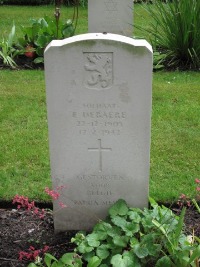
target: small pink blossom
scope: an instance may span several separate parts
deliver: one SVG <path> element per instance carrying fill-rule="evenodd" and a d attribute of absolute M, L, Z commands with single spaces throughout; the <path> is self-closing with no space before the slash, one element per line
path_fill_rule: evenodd
<path fill-rule="evenodd" d="M 42 251 L 44 252 L 42 253 L 46 253 L 49 249 L 49 246 L 45 245 Z"/>
<path fill-rule="evenodd" d="M 44 191 L 50 196 L 53 198 L 51 199 L 57 200 L 60 196 L 59 192 L 55 190 L 50 190 L 47 186 Z"/>
<path fill-rule="evenodd" d="M 64 208 L 68 206 L 66 205 L 62 202 L 60 202 L 58 203 L 61 208 Z"/>
<path fill-rule="evenodd" d="M 52 190 L 47 187 L 46 187 L 44 191 L 54 200 L 58 200 L 58 199 L 60 196 L 59 190 L 60 191 L 62 190 L 67 187 L 64 185 L 60 185 L 62 186 L 58 186 L 57 185 L 56 190 Z M 58 205 L 62 208 L 68 207 L 62 202 L 58 202 Z"/>
<path fill-rule="evenodd" d="M 56 188 L 58 191 L 63 189 L 67 187 L 64 185 L 60 185 L 62 186 L 59 186 Z"/>
<path fill-rule="evenodd" d="M 19 254 L 19 258 L 20 262 L 22 260 L 35 260 L 40 254 L 44 254 L 45 253 L 49 250 L 49 246 L 45 245 L 43 249 L 37 249 L 37 250 L 32 246 L 30 246 L 28 250 L 30 252 L 20 251 Z"/>
<path fill-rule="evenodd" d="M 200 179 L 197 179 L 196 177 L 195 181 L 198 185 L 200 183 Z"/>
<path fill-rule="evenodd" d="M 189 197 L 184 194 L 181 194 L 177 202 L 178 206 L 181 207 L 185 206 L 185 205 L 189 207 L 191 206 L 191 202 L 189 198 Z"/>
<path fill-rule="evenodd" d="M 200 191 L 200 187 L 197 187 L 196 190 L 199 191 Z"/>
<path fill-rule="evenodd" d="M 27 211 L 34 212 L 32 213 L 36 215 L 40 217 L 39 218 L 43 219 L 45 214 L 44 208 L 43 210 L 38 209 L 40 208 L 35 207 L 35 203 L 34 201 L 30 202 L 29 201 L 28 197 L 27 197 L 16 195 L 13 199 L 13 204 L 17 203 L 18 205 L 17 204 L 17 209 L 23 208 L 27 210 Z"/>
<path fill-rule="evenodd" d="M 186 202 L 188 207 L 192 206 L 191 205 L 191 202 L 189 201 Z"/>

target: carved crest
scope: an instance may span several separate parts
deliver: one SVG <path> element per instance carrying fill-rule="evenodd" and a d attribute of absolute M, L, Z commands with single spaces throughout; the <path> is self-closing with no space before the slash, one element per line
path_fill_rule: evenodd
<path fill-rule="evenodd" d="M 108 89 L 112 86 L 113 82 L 113 54 L 111 53 L 84 53 L 84 71 L 85 69 L 84 76 L 84 84 L 86 88 L 100 90 Z"/>

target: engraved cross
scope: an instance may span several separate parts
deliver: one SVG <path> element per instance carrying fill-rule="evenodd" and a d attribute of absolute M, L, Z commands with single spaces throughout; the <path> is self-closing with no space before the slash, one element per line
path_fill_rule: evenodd
<path fill-rule="evenodd" d="M 112 149 L 110 148 L 103 148 L 101 143 L 101 139 L 98 139 L 99 145 L 99 147 L 95 148 L 88 148 L 88 151 L 97 152 L 95 151 L 99 152 L 99 172 L 102 172 L 102 152 L 107 151 L 112 151 Z"/>

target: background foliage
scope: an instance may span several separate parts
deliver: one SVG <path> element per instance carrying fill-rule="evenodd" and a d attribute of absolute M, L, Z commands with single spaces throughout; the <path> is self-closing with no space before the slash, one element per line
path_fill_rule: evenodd
<path fill-rule="evenodd" d="M 143 30 L 149 31 L 151 34 L 150 40 L 153 47 L 154 48 L 155 64 L 159 68 L 163 66 L 168 69 L 177 68 L 182 70 L 187 69 L 200 70 L 200 0 L 176 0 L 163 2 L 158 0 L 152 0 L 153 5 L 144 5 L 144 7 L 147 12 L 153 18 L 148 28 Z M 142 29 L 142 25 L 137 26 Z"/>

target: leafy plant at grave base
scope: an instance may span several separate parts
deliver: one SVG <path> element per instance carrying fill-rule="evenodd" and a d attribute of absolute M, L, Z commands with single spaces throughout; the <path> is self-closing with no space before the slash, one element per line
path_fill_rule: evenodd
<path fill-rule="evenodd" d="M 57 39 L 63 39 L 69 37 L 73 35 L 75 30 L 73 24 L 71 20 L 67 20 L 66 22 L 61 22 L 59 19 L 58 24 L 57 24 L 55 20 L 47 16 L 44 17 L 37 20 L 35 19 L 31 19 L 31 26 L 26 27 L 22 26 L 21 25 L 21 29 L 24 35 L 24 37 L 18 39 L 20 46 L 26 48 L 28 45 L 29 49 L 32 47 L 32 51 L 34 50 L 36 54 L 36 59 L 35 57 L 34 63 L 39 63 L 44 62 L 43 57 L 44 50 L 45 48 L 52 40 Z"/>
<path fill-rule="evenodd" d="M 96 256 L 102 260 L 100 267 L 112 266 L 117 267 L 133 266 L 137 267 L 148 266 L 154 266 L 158 267 L 169 266 L 183 267 L 196 266 L 195 264 L 200 256 L 200 245 L 195 241 L 191 242 L 183 232 L 183 222 L 185 211 L 183 207 L 180 217 L 173 214 L 171 210 L 163 206 L 161 208 L 154 200 L 150 199 L 152 209 L 144 209 L 144 211 L 136 208 L 129 208 L 123 199 L 118 201 L 109 209 L 109 215 L 107 219 L 98 223 L 90 234 L 87 235 L 83 232 L 79 232 L 72 240 L 77 246 L 76 252 L 82 254 L 83 259 L 87 262 L 93 257 Z"/>
<path fill-rule="evenodd" d="M 167 68 L 192 69 L 196 70 L 200 69 L 200 41 L 199 43 L 200 35 L 200 0 L 174 0 L 172 1 L 166 0 L 164 4 L 163 1 L 156 0 L 152 0 L 153 5 L 145 5 L 145 10 L 149 13 L 153 20 L 149 27 L 146 31 L 151 32 L 151 42 L 155 52 L 154 54 L 155 56 L 154 67 L 158 69 L 164 66 Z M 145 30 L 140 27 L 136 26 L 140 29 Z"/>
<path fill-rule="evenodd" d="M 22 53 L 18 48 L 17 49 L 14 42 L 15 32 L 15 25 L 13 24 L 12 28 L 7 40 L 3 38 L 2 42 L 1 40 L 0 43 L 0 57 L 3 61 L 3 65 L 4 64 L 13 68 L 15 68 L 17 65 L 14 59 L 16 56 Z"/>
<path fill-rule="evenodd" d="M 75 253 L 68 253 L 64 254 L 58 261 L 55 257 L 48 253 L 46 253 L 44 259 L 44 264 L 41 263 L 41 258 L 37 258 L 35 262 L 36 263 L 31 263 L 27 266 L 30 267 L 38 267 L 36 266 L 45 267 L 81 267 L 83 266 L 82 257 Z M 101 259 L 96 256 L 92 256 L 94 257 L 91 257 L 87 265 L 87 267 L 98 267 L 101 263 Z"/>
<path fill-rule="evenodd" d="M 44 264 L 41 257 L 35 257 L 35 262 L 28 265 L 28 267 L 69 267 L 74 266 L 79 267 L 83 266 L 92 267 L 106 267 L 110 266 L 117 267 L 142 267 L 146 266 L 163 267 L 197 267 L 200 254 L 199 238 L 192 236 L 186 236 L 183 232 L 183 223 L 185 212 L 185 208 L 183 208 L 180 217 L 176 216 L 171 210 L 163 206 L 159 206 L 153 199 L 150 199 L 151 209 L 144 209 L 144 211 L 137 208 L 129 208 L 124 200 L 118 200 L 109 210 L 109 215 L 105 221 L 101 221 L 94 227 L 92 232 L 86 235 L 84 232 L 78 232 L 72 240 L 77 246 L 73 253 L 65 253 L 59 260 L 47 252 L 44 258 Z"/>

